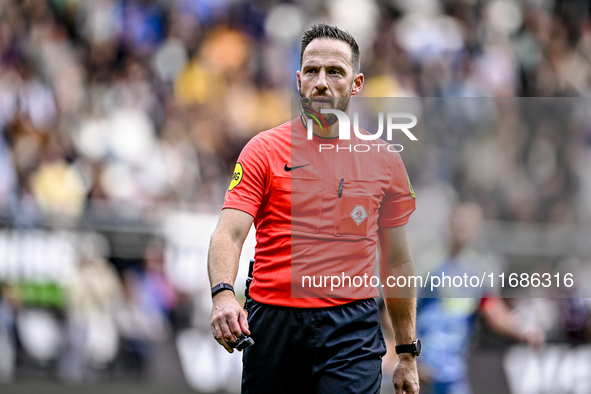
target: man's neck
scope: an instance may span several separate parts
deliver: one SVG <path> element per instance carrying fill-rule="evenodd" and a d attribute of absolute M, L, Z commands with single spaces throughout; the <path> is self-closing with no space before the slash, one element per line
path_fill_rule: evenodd
<path fill-rule="evenodd" d="M 323 138 L 330 139 L 339 137 L 339 122 L 335 121 L 332 125 L 328 126 L 328 130 L 323 124 L 322 127 L 316 123 L 317 122 L 312 121 L 312 133 L 316 136 Z M 344 111 L 348 117 L 348 109 Z M 307 122 L 307 118 L 304 118 L 305 122 Z M 307 125 L 306 128 L 307 131 Z"/>
<path fill-rule="evenodd" d="M 328 129 L 325 127 L 321 127 L 317 125 L 313 125 L 313 133 L 314 135 L 319 137 L 328 139 L 333 138 L 337 138 L 339 135 L 339 127 L 338 122 L 335 122 L 335 123 L 328 127 Z"/>

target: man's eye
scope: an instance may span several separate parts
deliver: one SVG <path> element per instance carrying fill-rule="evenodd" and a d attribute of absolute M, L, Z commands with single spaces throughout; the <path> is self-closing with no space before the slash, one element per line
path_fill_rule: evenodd
<path fill-rule="evenodd" d="M 339 70 L 332 70 L 331 69 L 330 74 L 334 75 L 338 75 L 341 74 Z"/>
<path fill-rule="evenodd" d="M 318 71 L 315 69 L 309 69 L 308 68 L 307 73 L 315 73 Z"/>

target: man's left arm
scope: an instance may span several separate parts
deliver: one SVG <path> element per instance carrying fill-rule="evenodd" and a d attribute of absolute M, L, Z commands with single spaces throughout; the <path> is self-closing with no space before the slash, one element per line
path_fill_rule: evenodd
<path fill-rule="evenodd" d="M 415 340 L 416 302 L 416 288 L 410 284 L 409 276 L 415 276 L 415 268 L 408 244 L 405 225 L 395 227 L 380 227 L 378 235 L 379 257 L 379 265 L 380 275 L 383 285 L 384 300 L 391 321 L 397 345 L 410 344 Z M 399 355 L 398 361 L 394 369 L 392 379 L 396 394 L 401 394 L 405 392 L 409 394 L 415 394 L 419 392 L 419 382 L 416 361 L 416 356 L 409 353 L 404 353 Z M 403 275 L 406 279 L 406 287 L 388 286 L 387 277 L 397 278 Z M 390 284 L 396 283 L 390 280 Z"/>

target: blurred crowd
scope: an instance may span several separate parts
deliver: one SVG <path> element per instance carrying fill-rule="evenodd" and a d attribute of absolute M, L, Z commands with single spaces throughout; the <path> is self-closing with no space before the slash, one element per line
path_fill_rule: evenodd
<path fill-rule="evenodd" d="M 106 379 L 146 379 L 160 366 L 154 365 L 155 347 L 173 343 L 176 332 L 192 326 L 193 312 L 187 297 L 173 287 L 166 275 L 164 262 L 165 244 L 159 237 L 150 239 L 141 258 L 127 261 L 124 266 L 113 265 L 103 255 L 95 240 L 80 238 L 76 255 L 78 259 L 74 268 L 58 280 L 23 278 L 0 284 L 0 383 L 9 382 L 15 378 L 56 378 L 73 383 Z M 171 364 L 180 376 L 180 366 L 175 356 L 157 351 L 160 364 Z"/>
<path fill-rule="evenodd" d="M 220 206 L 230 170 L 241 148 L 253 134 L 289 119 L 290 97 L 296 96 L 295 77 L 299 59 L 299 40 L 303 30 L 316 21 L 326 20 L 349 30 L 360 43 L 366 83 L 363 94 L 369 97 L 442 96 L 482 97 L 509 96 L 586 96 L 590 90 L 591 28 L 587 2 L 560 0 L 489 1 L 459 0 L 409 2 L 393 0 L 354 1 L 350 0 L 285 2 L 271 1 L 185 0 L 96 0 L 1 0 L 0 11 L 0 213 L 13 224 L 30 225 L 47 215 L 76 220 L 93 203 L 109 202 L 117 206 L 131 205 L 151 210 L 168 203 L 183 206 Z M 542 130 L 523 141 L 506 141 L 526 151 L 534 145 L 563 145 L 550 130 Z M 542 177 L 547 174 L 524 174 L 524 178 Z"/>
<path fill-rule="evenodd" d="M 75 226 L 90 217 L 119 221 L 121 217 L 153 218 L 169 209 L 218 212 L 240 149 L 254 134 L 287 121 L 291 115 L 291 98 L 296 96 L 295 72 L 299 67 L 300 34 L 314 23 L 324 21 L 348 30 L 359 42 L 365 83 L 363 97 L 488 97 L 470 110 L 452 100 L 437 110 L 452 117 L 450 122 L 438 122 L 437 111 L 426 104 L 422 111 L 433 110 L 419 149 L 409 145 L 403 156 L 419 199 L 414 226 L 427 228 L 432 220 L 445 223 L 454 201 L 469 199 L 482 205 L 485 219 L 544 224 L 585 225 L 591 222 L 591 117 L 583 104 L 591 92 L 591 5 L 579 0 L 322 0 L 279 1 L 269 0 L 0 0 L 0 227 L 26 229 L 58 224 Z M 115 357 L 111 352 L 124 351 L 123 364 L 139 369 L 150 344 L 167 336 L 175 325 L 174 311 L 185 297 L 169 283 L 161 266 L 163 246 L 154 240 L 130 268 L 84 254 L 66 294 L 50 302 L 59 310 L 68 309 L 68 343 L 62 346 L 56 372 L 73 381 L 85 379 L 91 360 L 80 361 L 80 346 L 94 346 L 98 364 Z M 2 288 L 4 327 L 15 327 L 13 310 L 30 294 L 55 294 L 9 283 Z M 589 304 L 573 302 L 568 306 L 580 342 L 589 341 Z M 558 97 L 581 97 L 577 103 L 554 101 L 527 114 L 527 101 L 514 102 L 506 97 Z M 493 102 L 499 120 L 492 130 L 477 130 L 474 118 Z M 421 248 L 433 240 L 418 230 L 414 243 Z M 463 112 L 462 122 L 454 124 L 454 111 Z M 181 314 L 180 321 L 190 321 L 190 313 Z M 439 237 L 443 227 L 428 230 Z M 122 345 L 114 346 L 114 338 L 123 338 Z M 85 337 L 96 334 L 91 345 Z"/>

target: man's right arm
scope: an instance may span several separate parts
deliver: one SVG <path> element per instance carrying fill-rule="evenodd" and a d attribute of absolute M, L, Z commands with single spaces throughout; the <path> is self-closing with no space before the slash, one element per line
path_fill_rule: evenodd
<path fill-rule="evenodd" d="M 493 330 L 502 335 L 526 342 L 531 346 L 538 348 L 545 343 L 545 333 L 536 326 L 526 325 L 519 321 L 503 300 L 499 298 L 488 298 L 485 302 L 481 309 L 482 315 L 487 323 Z"/>
<path fill-rule="evenodd" d="M 211 287 L 223 282 L 234 285 L 239 265 L 239 259 L 243 244 L 253 222 L 253 217 L 247 213 L 234 209 L 223 209 L 217 226 L 211 238 L 208 259 L 208 270 Z M 243 331 L 246 335 L 250 334 L 247 321 L 247 315 L 231 291 L 222 291 L 213 298 L 213 306 L 210 320 L 213 336 L 228 352 L 232 353 L 233 349 L 227 343 L 236 340 Z"/>

